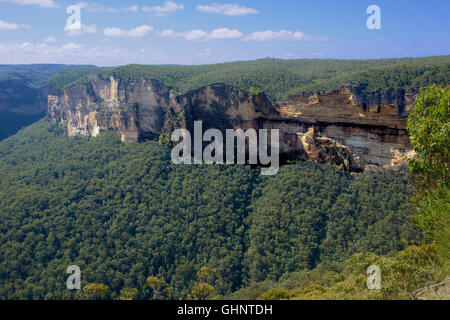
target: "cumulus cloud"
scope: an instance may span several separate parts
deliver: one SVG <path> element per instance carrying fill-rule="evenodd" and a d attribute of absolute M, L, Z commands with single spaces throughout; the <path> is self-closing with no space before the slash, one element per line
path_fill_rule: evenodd
<path fill-rule="evenodd" d="M 163 37 L 180 37 L 186 40 L 201 41 L 206 41 L 220 39 L 232 39 L 239 38 L 243 36 L 239 30 L 233 29 L 224 28 L 220 28 L 212 31 L 213 32 L 208 32 L 198 29 L 185 32 L 176 32 L 172 30 L 164 30 L 158 34 Z"/>
<path fill-rule="evenodd" d="M 101 12 L 105 11 L 105 9 L 104 7 L 100 5 L 95 3 L 79 2 L 78 3 L 74 4 L 82 9 L 84 9 L 89 12 Z"/>
<path fill-rule="evenodd" d="M 128 30 L 124 30 L 119 28 L 105 28 L 104 31 L 104 35 L 110 37 L 142 37 L 147 35 L 154 31 L 154 28 L 150 26 L 146 25 L 142 25 L 142 26 Z"/>
<path fill-rule="evenodd" d="M 29 28 L 29 26 L 28 25 L 12 23 L 1 20 L 0 21 L 0 31 L 3 30 L 16 30 L 22 28 Z"/>
<path fill-rule="evenodd" d="M 72 42 L 71 42 L 62 46 L 62 50 L 69 51 L 74 51 L 80 49 L 84 47 L 84 45 L 79 44 Z"/>
<path fill-rule="evenodd" d="M 105 7 L 96 3 L 78 2 L 76 5 L 83 9 L 84 9 L 89 12 L 98 13 L 107 13 L 128 12 L 138 12 L 139 10 L 139 6 L 137 5 L 133 5 L 129 7 L 121 8 L 114 8 L 110 6 Z"/>
<path fill-rule="evenodd" d="M 184 5 L 180 3 L 181 4 L 178 4 L 172 1 L 165 1 L 163 5 L 161 6 L 147 7 L 143 7 L 142 10 L 146 12 L 153 12 L 158 16 L 164 16 L 179 10 L 183 10 L 184 9 Z"/>
<path fill-rule="evenodd" d="M 182 37 L 187 40 L 206 40 L 208 36 L 208 33 L 202 30 L 200 30 L 196 29 L 198 30 L 193 30 L 186 32 L 177 34 L 177 35 Z"/>
<path fill-rule="evenodd" d="M 60 46 L 56 46 L 45 43 L 36 43 L 25 42 L 21 43 L 0 43 L 0 60 L 9 63 L 30 63 L 31 60 L 36 63 L 69 63 L 92 64 L 92 60 L 90 59 L 100 56 L 104 59 L 106 55 L 110 55 L 112 51 L 102 50 L 99 48 L 87 48 L 80 44 L 74 42 L 70 42 Z"/>
<path fill-rule="evenodd" d="M 260 31 L 249 34 L 242 39 L 245 41 L 257 41 L 261 42 L 268 41 L 325 41 L 329 39 L 325 37 L 315 37 L 304 33 L 300 31 L 291 31 L 285 30 L 277 31 L 267 30 L 265 31 Z"/>
<path fill-rule="evenodd" d="M 249 53 L 240 51 L 234 52 L 223 51 L 215 47 L 204 49 L 196 49 L 192 47 L 185 50 L 163 50 L 151 46 L 138 48 L 118 48 L 106 45 L 102 46 L 100 41 L 97 45 L 92 46 L 85 44 L 84 46 L 76 42 L 71 42 L 60 45 L 44 43 L 32 43 L 28 42 L 18 43 L 3 43 L 0 38 L 0 61 L 5 64 L 53 63 L 70 64 L 84 64 L 104 66 L 113 66 L 136 63 L 137 64 L 192 64 L 219 63 L 227 61 L 246 60 L 252 60 L 267 57 L 266 52 L 262 52 Z"/>
<path fill-rule="evenodd" d="M 237 4 L 222 4 L 214 3 L 211 5 L 197 5 L 196 8 L 199 11 L 206 13 L 210 13 L 221 14 L 229 16 L 240 16 L 254 14 L 259 14 L 259 11 L 253 8 L 241 6 Z"/>
<path fill-rule="evenodd" d="M 261 42 L 270 41 L 325 41 L 329 38 L 321 37 L 315 37 L 299 31 L 294 31 L 282 30 L 277 32 L 271 30 L 254 32 L 246 35 L 236 29 L 220 28 L 209 32 L 199 29 L 183 32 L 176 32 L 170 29 L 162 31 L 156 34 L 162 37 L 178 37 L 186 40 L 205 41 L 223 39 L 240 39 L 243 41 L 257 41 Z"/>
<path fill-rule="evenodd" d="M 44 8 L 54 8 L 58 7 L 58 4 L 53 0 L 0 0 L 0 2 L 9 2 L 21 5 L 37 5 Z"/>
<path fill-rule="evenodd" d="M 187 55 L 183 52 L 162 52 L 151 49 L 139 50 L 128 50 L 111 47 L 91 46 L 84 45 L 74 42 L 70 42 L 60 46 L 52 44 L 23 42 L 24 43 L 4 43 L 0 42 L 0 62 L 8 64 L 27 64 L 31 62 L 36 63 L 86 64 L 93 64 L 101 66 L 114 66 L 132 63 L 149 64 L 186 63 L 187 59 L 194 59 L 193 55 Z M 193 60 L 191 63 L 199 61 Z"/>
<path fill-rule="evenodd" d="M 87 26 L 79 23 L 75 23 L 73 24 L 65 27 L 64 30 L 65 31 L 71 36 L 79 36 L 85 34 L 93 34 L 97 32 L 97 29 L 95 25 L 93 25 Z"/>
<path fill-rule="evenodd" d="M 33 44 L 29 42 L 22 42 L 24 43 L 2 44 L 0 42 L 0 57 L 9 54 L 21 55 L 38 54 L 51 54 L 56 53 L 63 54 L 76 51 L 78 52 L 85 46 L 72 42 L 65 44 L 60 47 L 50 46 L 44 43 Z"/>
<path fill-rule="evenodd" d="M 216 29 L 211 32 L 210 37 L 212 39 L 227 39 L 238 38 L 242 37 L 242 33 L 239 30 L 233 29 L 232 30 L 227 28 L 219 28 L 221 29 Z"/>
<path fill-rule="evenodd" d="M 133 5 L 127 8 L 122 9 L 127 12 L 138 12 L 139 10 L 139 6 L 137 5 Z"/>

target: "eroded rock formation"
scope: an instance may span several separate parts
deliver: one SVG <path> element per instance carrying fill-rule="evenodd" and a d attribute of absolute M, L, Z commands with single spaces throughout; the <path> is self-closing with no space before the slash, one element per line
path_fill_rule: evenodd
<path fill-rule="evenodd" d="M 69 136 L 77 135 L 96 136 L 110 130 L 118 130 L 123 142 L 141 141 L 150 138 L 162 138 L 167 140 L 174 129 L 185 128 L 191 130 L 195 120 L 203 120 L 203 130 L 210 128 L 224 129 L 280 129 L 280 151 L 289 157 L 309 159 L 322 163 L 332 164 L 349 171 L 362 171 L 366 166 L 377 165 L 389 165 L 393 159 L 409 149 L 408 135 L 405 129 L 407 113 L 413 102 L 413 93 L 406 93 L 402 96 L 364 97 L 355 89 L 346 88 L 326 94 L 317 94 L 289 97 L 276 106 L 263 94 L 253 95 L 234 87 L 222 84 L 211 85 L 177 96 L 166 86 L 158 80 L 148 79 L 127 82 L 111 77 L 106 80 L 95 78 L 85 82 L 80 82 L 64 90 L 61 95 L 48 95 L 48 116 L 53 121 L 66 121 Z"/>

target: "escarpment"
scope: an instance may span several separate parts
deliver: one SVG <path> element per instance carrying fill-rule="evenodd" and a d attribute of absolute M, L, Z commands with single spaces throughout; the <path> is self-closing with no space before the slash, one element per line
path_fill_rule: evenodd
<path fill-rule="evenodd" d="M 414 93 L 410 92 L 394 96 L 364 96 L 354 88 L 344 88 L 329 93 L 291 96 L 277 104 L 272 103 L 264 93 L 252 94 L 238 88 L 223 84 L 210 85 L 178 96 L 160 81 L 155 79 L 146 79 L 122 81 L 111 76 L 107 79 L 93 78 L 70 86 L 61 93 L 48 95 L 48 116 L 51 121 L 66 122 L 68 135 L 97 136 L 108 131 L 118 131 L 123 142 L 132 142 L 158 138 L 163 141 L 169 141 L 172 131 L 179 128 L 193 129 L 194 121 L 203 121 L 203 129 L 216 128 L 223 131 L 227 129 L 280 129 L 280 151 L 287 158 L 309 159 L 322 163 L 331 164 L 348 171 L 361 171 L 372 165 L 380 166 L 389 165 L 394 158 L 398 164 L 399 154 L 410 150 L 406 126 L 406 117 L 413 102 Z"/>
<path fill-rule="evenodd" d="M 398 96 L 370 97 L 362 96 L 360 92 L 346 88 L 324 94 L 314 94 L 302 96 L 292 96 L 281 102 L 277 109 L 283 121 L 281 127 L 286 132 L 296 135 L 298 130 L 305 131 L 305 127 L 313 127 L 324 136 L 329 137 L 348 147 L 363 160 L 365 164 L 385 165 L 390 164 L 396 153 L 407 151 L 410 147 L 408 135 L 406 130 L 407 116 L 414 101 L 414 93 L 408 92 Z"/>
<path fill-rule="evenodd" d="M 48 95 L 48 116 L 52 119 L 58 121 L 68 121 L 68 136 L 78 135 L 96 136 L 108 130 L 117 129 L 121 136 L 123 142 L 128 142 L 141 140 L 147 137 L 158 137 L 164 125 L 164 114 L 170 105 L 170 90 L 160 82 L 156 80 L 144 80 L 123 84 L 111 77 L 108 81 L 96 78 L 86 83 L 80 82 L 69 88 L 65 89 L 62 95 Z"/>

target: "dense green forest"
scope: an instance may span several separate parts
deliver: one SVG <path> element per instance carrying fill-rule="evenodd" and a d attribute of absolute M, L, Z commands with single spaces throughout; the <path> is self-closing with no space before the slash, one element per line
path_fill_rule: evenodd
<path fill-rule="evenodd" d="M 66 267 L 75 264 L 81 268 L 84 297 L 93 298 L 106 295 L 110 298 L 214 298 L 227 296 L 256 283 L 275 283 L 296 272 L 307 272 L 323 265 L 338 272 L 345 266 L 341 262 L 355 253 L 391 254 L 404 248 L 408 243 L 422 241 L 421 233 L 411 222 L 412 206 L 409 200 L 413 189 L 404 171 L 374 171 L 356 175 L 350 175 L 327 166 L 306 162 L 283 166 L 275 177 L 263 177 L 247 166 L 212 165 L 194 166 L 176 166 L 171 163 L 168 148 L 153 141 L 125 144 L 115 135 L 106 135 L 96 138 L 66 137 L 63 127 L 42 120 L 0 143 L 0 299 L 35 299 L 78 298 L 78 294 L 66 289 Z"/>
<path fill-rule="evenodd" d="M 365 60 L 321 60 L 315 59 L 293 60 L 266 59 L 209 65 L 189 66 L 165 66 L 131 65 L 114 68 L 88 68 L 68 70 L 55 75 L 49 80 L 49 87 L 51 92 L 56 93 L 80 80 L 85 80 L 95 76 L 106 79 L 112 75 L 125 82 L 143 78 L 155 78 L 160 80 L 179 94 L 215 83 L 225 83 L 247 90 L 258 88 L 274 99 L 279 100 L 291 95 L 317 91 L 327 92 L 346 85 L 351 86 L 358 86 L 365 94 L 393 94 L 410 90 L 417 91 L 421 87 L 435 83 L 448 83 L 450 76 L 450 56 L 440 56 L 436 57 Z"/>

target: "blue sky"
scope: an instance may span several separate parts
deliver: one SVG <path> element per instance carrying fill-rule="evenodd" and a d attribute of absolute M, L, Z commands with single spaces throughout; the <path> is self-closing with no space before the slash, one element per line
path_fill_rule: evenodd
<path fill-rule="evenodd" d="M 307 58 L 370 58 L 415 57 L 450 54 L 450 0 L 415 1 L 411 0 L 344 0 L 279 0 L 275 1 L 251 0 L 212 0 L 176 0 L 170 1 L 150 0 L 144 1 L 112 0 L 108 1 L 96 0 L 82 2 L 61 0 L 0 0 L 0 64 L 33 63 L 57 63 L 90 64 L 109 66 L 133 63 L 154 64 L 203 64 L 271 57 L 288 59 Z M 365 22 L 370 16 L 366 11 L 370 5 L 377 5 L 381 11 L 381 29 L 369 30 Z M 78 5 L 81 11 L 81 23 L 66 26 L 70 15 L 66 11 L 70 5 Z"/>

